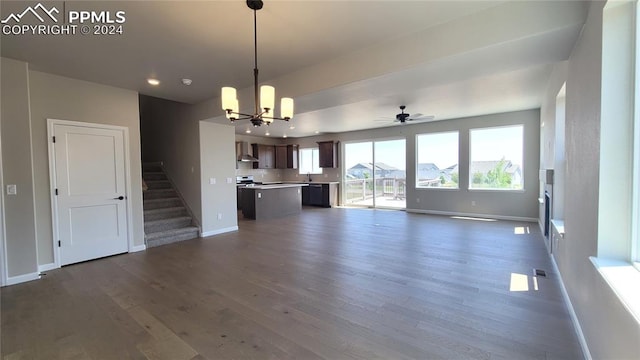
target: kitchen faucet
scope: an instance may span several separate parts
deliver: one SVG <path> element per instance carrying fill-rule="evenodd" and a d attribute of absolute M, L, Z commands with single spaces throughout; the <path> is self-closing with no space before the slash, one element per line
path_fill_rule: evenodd
<path fill-rule="evenodd" d="M 312 181 L 311 176 L 309 171 L 307 174 L 308 182 L 311 182 Z"/>

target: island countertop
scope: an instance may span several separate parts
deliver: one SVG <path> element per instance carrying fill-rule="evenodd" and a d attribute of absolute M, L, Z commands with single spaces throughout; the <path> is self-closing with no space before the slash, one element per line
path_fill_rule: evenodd
<path fill-rule="evenodd" d="M 301 187 L 308 186 L 308 184 L 304 183 L 263 183 L 265 184 L 258 185 L 258 184 L 247 186 L 244 188 L 249 189 L 261 190 L 276 189 L 288 188 L 295 187 Z"/>

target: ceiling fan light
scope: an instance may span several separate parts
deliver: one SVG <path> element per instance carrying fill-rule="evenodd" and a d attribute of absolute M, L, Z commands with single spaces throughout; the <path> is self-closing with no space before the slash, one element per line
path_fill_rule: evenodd
<path fill-rule="evenodd" d="M 238 103 L 236 93 L 236 89 L 232 87 L 222 87 L 221 95 L 222 109 L 226 111 L 234 109 L 234 105 L 237 109 L 237 105 Z"/>
<path fill-rule="evenodd" d="M 263 110 L 268 111 L 268 116 L 273 117 L 273 111 L 275 103 L 275 87 L 267 85 L 262 85 L 260 88 L 260 106 Z"/>
<path fill-rule="evenodd" d="M 280 117 L 287 120 L 292 118 L 293 117 L 294 109 L 294 100 L 291 98 L 284 98 L 284 96 L 281 100 L 281 104 L 280 109 L 281 116 Z"/>

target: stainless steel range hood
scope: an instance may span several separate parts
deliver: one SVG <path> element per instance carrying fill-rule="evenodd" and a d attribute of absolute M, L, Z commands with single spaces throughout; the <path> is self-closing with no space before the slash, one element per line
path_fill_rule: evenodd
<path fill-rule="evenodd" d="M 248 162 L 257 162 L 258 160 L 249 153 L 249 143 L 247 142 L 236 142 L 236 149 L 237 161 Z"/>

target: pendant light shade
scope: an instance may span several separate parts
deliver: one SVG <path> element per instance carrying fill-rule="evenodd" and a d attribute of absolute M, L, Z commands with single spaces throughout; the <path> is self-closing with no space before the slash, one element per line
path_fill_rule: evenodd
<path fill-rule="evenodd" d="M 280 117 L 286 120 L 287 120 L 293 117 L 294 109 L 294 102 L 292 98 L 286 98 L 286 97 L 281 99 L 280 113 Z"/>
<path fill-rule="evenodd" d="M 293 116 L 293 111 L 294 107 L 292 98 L 281 98 L 281 117 L 275 117 L 275 90 L 274 86 L 264 85 L 258 89 L 257 43 L 257 19 L 256 12 L 263 7 L 263 0 L 246 0 L 247 6 L 254 11 L 254 59 L 255 63 L 254 72 L 254 91 L 255 113 L 251 114 L 240 113 L 236 89 L 232 87 L 223 87 L 221 91 L 221 98 L 222 108 L 225 112 L 227 117 L 230 121 L 241 120 L 250 120 L 254 126 L 259 126 L 263 124 L 270 125 L 274 120 L 282 120 L 289 121 Z"/>

